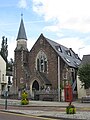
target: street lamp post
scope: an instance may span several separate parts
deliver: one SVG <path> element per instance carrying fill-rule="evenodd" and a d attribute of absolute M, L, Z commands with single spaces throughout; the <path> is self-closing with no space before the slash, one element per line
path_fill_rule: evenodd
<path fill-rule="evenodd" d="M 5 91 L 5 111 L 7 108 L 7 103 L 8 91 Z"/>

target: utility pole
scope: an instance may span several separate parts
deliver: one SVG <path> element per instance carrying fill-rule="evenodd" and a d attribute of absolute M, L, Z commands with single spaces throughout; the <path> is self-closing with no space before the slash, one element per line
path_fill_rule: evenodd
<path fill-rule="evenodd" d="M 58 55 L 58 99 L 59 103 L 61 100 L 61 96 L 60 93 L 61 95 L 60 86 L 60 57 Z"/>

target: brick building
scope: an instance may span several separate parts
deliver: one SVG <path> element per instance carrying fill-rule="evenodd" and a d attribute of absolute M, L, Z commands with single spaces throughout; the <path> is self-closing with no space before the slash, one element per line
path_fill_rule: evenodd
<path fill-rule="evenodd" d="M 23 21 L 23 19 L 21 19 L 21 21 L 20 26 L 17 38 L 17 44 L 16 48 L 14 52 L 15 56 L 14 73 L 14 85 L 16 92 L 21 91 L 19 90 L 25 89 L 30 91 L 30 95 L 33 96 L 33 91 L 40 91 L 49 89 L 49 90 L 53 91 L 57 91 L 58 95 L 58 99 L 62 98 L 61 97 L 61 91 L 59 90 L 63 89 L 66 84 L 70 83 L 72 87 L 73 91 L 73 94 L 77 92 L 76 83 L 77 85 L 76 78 L 78 67 L 81 61 L 77 54 L 70 48 L 68 48 L 51 40 L 47 38 L 42 34 L 39 37 L 33 46 L 30 51 L 28 51 L 27 46 L 27 38 Z"/>

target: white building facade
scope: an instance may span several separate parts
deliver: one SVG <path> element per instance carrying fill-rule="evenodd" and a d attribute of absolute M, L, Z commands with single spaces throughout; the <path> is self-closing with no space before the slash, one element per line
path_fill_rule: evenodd
<path fill-rule="evenodd" d="M 3 95 L 4 95 L 5 91 L 7 90 L 7 86 L 8 82 L 7 84 L 6 73 L 6 63 L 4 59 L 3 59 L 1 55 L 0 56 L 0 96 Z"/>
<path fill-rule="evenodd" d="M 77 77 L 77 87 L 78 95 L 78 99 L 82 99 L 80 98 L 85 97 L 88 96 L 86 94 L 86 90 L 85 90 L 83 85 L 82 87 L 82 84 L 78 76 Z"/>

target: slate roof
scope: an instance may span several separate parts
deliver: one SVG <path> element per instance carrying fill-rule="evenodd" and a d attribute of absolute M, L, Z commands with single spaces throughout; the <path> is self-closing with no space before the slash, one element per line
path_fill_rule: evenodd
<path fill-rule="evenodd" d="M 22 39 L 28 40 L 27 39 L 27 38 L 24 25 L 23 20 L 22 18 L 21 21 L 18 33 L 17 40 Z"/>
<path fill-rule="evenodd" d="M 67 65 L 71 67 L 78 68 L 79 64 L 80 66 L 81 60 L 78 56 L 72 49 L 73 48 L 68 48 L 51 40 L 47 38 L 46 38 L 43 36 L 48 42 L 56 52 L 65 62 L 66 64 L 67 62 Z M 42 34 L 41 33 L 41 35 L 42 35 Z"/>

